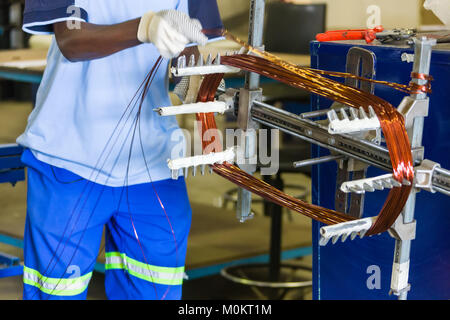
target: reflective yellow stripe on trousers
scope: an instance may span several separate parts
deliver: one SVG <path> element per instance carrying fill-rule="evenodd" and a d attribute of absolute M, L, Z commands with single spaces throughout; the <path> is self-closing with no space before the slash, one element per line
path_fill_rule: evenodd
<path fill-rule="evenodd" d="M 172 267 L 163 267 L 146 264 L 128 257 L 124 254 L 117 252 L 109 252 L 105 254 L 106 260 L 105 269 L 110 270 L 119 269 L 126 270 L 129 274 L 141 279 L 158 284 L 169 285 L 181 285 L 184 277 L 184 267 L 170 268 Z"/>
<path fill-rule="evenodd" d="M 43 292 L 50 295 L 61 296 L 74 296 L 83 293 L 87 288 L 90 280 L 92 276 L 92 272 L 80 277 L 68 278 L 52 278 L 46 277 L 42 275 L 37 271 L 28 267 L 24 266 L 24 272 L 23 279 L 24 283 L 38 288 Z"/>

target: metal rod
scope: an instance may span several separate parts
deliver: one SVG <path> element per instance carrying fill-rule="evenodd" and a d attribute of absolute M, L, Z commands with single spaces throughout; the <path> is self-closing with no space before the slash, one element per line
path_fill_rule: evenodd
<path fill-rule="evenodd" d="M 334 110 L 332 109 L 324 109 L 320 110 L 308 112 L 307 112 L 300 114 L 300 116 L 302 119 L 306 119 L 319 117 L 322 116 L 326 116 L 329 111 Z M 344 107 L 342 109 L 346 110 L 350 107 Z"/>
<path fill-rule="evenodd" d="M 250 12 L 249 35 L 248 42 L 251 46 L 256 47 L 262 47 L 263 43 L 264 20 L 265 8 L 265 0 L 252 0 L 251 3 Z M 260 82 L 260 75 L 255 73 L 247 72 L 245 80 L 245 88 L 251 90 L 255 90 L 259 88 Z"/>
<path fill-rule="evenodd" d="M 432 189 L 436 191 L 442 193 L 446 195 L 450 195 L 450 171 L 446 169 L 439 167 L 434 168 L 434 169 L 432 181 Z"/>
<path fill-rule="evenodd" d="M 249 34 L 248 43 L 254 47 L 262 47 L 264 26 L 265 0 L 252 0 L 251 3 L 249 15 Z M 237 213 L 238 219 L 242 222 L 251 217 L 251 192 L 242 188 L 238 188 L 238 200 Z M 245 77 L 245 83 L 244 90 L 248 94 L 248 98 L 252 97 L 250 92 L 258 90 L 260 85 L 260 75 L 255 73 L 246 72 Z M 249 119 L 247 114 L 244 119 L 245 123 L 239 123 L 240 128 L 246 130 L 249 124 Z M 247 104 L 243 110 L 248 111 L 248 108 L 251 108 L 251 102 L 246 101 Z M 246 152 L 248 149 L 248 140 L 245 143 Z M 238 122 L 242 122 L 243 118 L 238 117 Z M 242 94 L 242 89 L 240 99 L 243 99 Z"/>
<path fill-rule="evenodd" d="M 450 171 L 446 169 L 440 167 L 436 167 L 434 170 L 438 173 L 444 175 L 448 177 L 450 177 Z"/>
<path fill-rule="evenodd" d="M 404 283 L 399 284 L 407 287 L 399 288 L 398 297 L 399 300 L 406 300 L 409 290 L 408 277 L 410 260 L 411 240 L 406 240 L 396 239 L 395 248 L 393 269 L 393 273 L 396 272 L 403 274 L 402 278 Z M 415 39 L 415 56 L 413 68 L 413 72 L 428 74 L 430 70 L 432 47 L 436 42 L 436 40 L 431 40 L 424 37 L 420 39 Z M 411 141 L 411 147 L 416 148 L 422 146 L 422 142 L 424 123 L 424 117 L 415 117 L 413 124 L 412 133 L 410 137 Z M 414 222 L 414 217 L 416 197 L 416 192 L 414 189 L 410 195 L 402 213 L 404 225 Z M 412 94 L 411 98 L 419 100 L 428 98 L 425 92 L 420 94 Z M 419 79 L 413 79 L 413 82 L 422 85 L 422 81 Z M 422 159 L 413 159 L 416 160 L 424 160 Z"/>
<path fill-rule="evenodd" d="M 282 232 L 282 207 L 277 205 L 273 205 L 269 207 L 272 209 L 270 213 L 271 217 L 271 226 L 270 249 L 269 274 L 270 281 L 275 282 L 279 281 L 281 268 L 281 262 Z M 284 188 L 280 173 L 278 173 L 273 183 L 274 187 L 280 190 Z"/>
<path fill-rule="evenodd" d="M 444 189 L 439 187 L 433 186 L 433 189 L 438 192 L 439 192 L 448 196 L 450 196 L 450 192 Z"/>
<path fill-rule="evenodd" d="M 319 164 L 336 160 L 339 160 L 345 158 L 345 156 L 341 155 L 328 155 L 330 156 L 325 156 L 317 158 L 310 159 L 301 161 L 294 162 L 293 164 L 295 168 L 297 168 L 315 165 Z"/>

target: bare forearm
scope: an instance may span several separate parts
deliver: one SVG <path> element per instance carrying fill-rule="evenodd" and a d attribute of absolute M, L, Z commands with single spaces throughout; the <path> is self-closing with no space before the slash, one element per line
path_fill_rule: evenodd
<path fill-rule="evenodd" d="M 77 29 L 68 29 L 66 22 L 62 22 L 54 24 L 54 32 L 59 47 L 64 56 L 69 60 L 74 62 L 79 61 L 84 61 L 102 58 L 123 50 L 142 44 L 137 38 L 137 32 L 140 20 L 139 18 L 122 23 L 113 25 L 98 25 L 87 23 L 81 23 L 81 28 Z"/>

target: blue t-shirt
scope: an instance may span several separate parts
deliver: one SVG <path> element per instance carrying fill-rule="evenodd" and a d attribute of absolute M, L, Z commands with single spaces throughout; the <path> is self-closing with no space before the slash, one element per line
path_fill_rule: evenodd
<path fill-rule="evenodd" d="M 35 108 L 29 117 L 26 131 L 16 140 L 19 144 L 30 149 L 38 160 L 70 171 L 86 179 L 109 186 L 123 186 L 126 182 L 130 185 L 149 182 L 148 167 L 152 181 L 168 179 L 171 175 L 167 165 L 167 159 L 180 157 L 184 154 L 185 144 L 184 136 L 178 125 L 175 117 L 161 117 L 152 111 L 155 107 L 171 105 L 168 90 L 168 61 L 164 60 L 155 76 L 143 106 L 139 126 L 135 127 L 135 119 L 137 112 L 137 105 L 133 110 L 127 107 L 146 76 L 160 55 L 152 44 L 145 44 L 125 50 L 104 58 L 85 62 L 71 62 L 64 58 L 54 39 L 48 53 L 48 62 L 38 94 Z M 60 21 L 75 20 L 104 25 L 119 23 L 140 17 L 146 12 L 173 9 L 189 12 L 187 0 L 94 0 L 26 0 L 23 29 L 27 32 L 35 34 L 49 34 L 53 32 L 52 24 Z M 211 9 L 217 11 L 216 1 L 192 1 L 192 4 L 201 3 L 206 11 L 205 4 L 212 4 Z M 202 21 L 207 25 L 221 24 L 219 17 L 219 21 Z M 124 180 L 128 171 L 128 180 Z"/>
<path fill-rule="evenodd" d="M 190 17 L 195 18 L 201 21 L 203 29 L 210 30 L 223 29 L 223 26 L 216 0 L 188 0 L 189 8 L 189 13 Z M 217 37 L 218 36 L 212 35 L 211 38 Z"/>

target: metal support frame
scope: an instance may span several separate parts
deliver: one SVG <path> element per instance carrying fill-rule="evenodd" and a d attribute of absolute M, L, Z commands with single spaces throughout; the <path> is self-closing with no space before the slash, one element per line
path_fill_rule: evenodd
<path fill-rule="evenodd" d="M 397 231 L 391 282 L 391 293 L 397 295 L 399 300 L 406 300 L 408 292 L 411 286 L 408 281 L 410 258 L 411 242 L 414 237 L 410 237 L 402 238 Z M 422 142 L 424 123 L 424 115 L 428 113 L 428 99 L 426 93 L 412 94 L 410 98 L 420 102 L 415 105 L 424 111 L 411 112 L 417 114 L 414 118 L 410 132 L 411 148 L 422 147 Z M 413 72 L 428 75 L 430 70 L 432 46 L 436 44 L 436 40 L 423 37 L 420 39 L 415 39 L 414 43 L 415 47 L 415 55 L 413 68 Z M 401 229 L 412 224 L 415 230 L 415 225 L 414 214 L 417 189 L 413 189 L 408 199 L 400 219 L 394 224 L 393 229 Z M 420 85 L 426 84 L 427 80 L 413 79 L 414 82 Z M 423 162 L 423 157 L 412 159 L 417 163 Z"/>
<path fill-rule="evenodd" d="M 243 149 L 245 153 L 244 158 L 246 162 L 256 155 L 256 130 L 258 126 L 250 119 L 250 113 L 253 101 L 262 101 L 262 90 L 259 88 L 260 84 L 260 78 L 259 74 L 247 72 L 245 76 L 245 86 L 240 90 L 239 97 L 238 124 L 240 129 L 246 131 Z M 249 26 L 249 34 L 248 43 L 254 47 L 261 47 L 263 40 L 264 15 L 265 11 L 265 0 L 252 0 L 250 9 Z M 252 218 L 251 207 L 251 192 L 239 187 L 238 192 L 237 219 L 242 222 Z M 254 173 L 256 170 L 256 164 L 240 166 L 243 170 L 249 173 Z"/>

